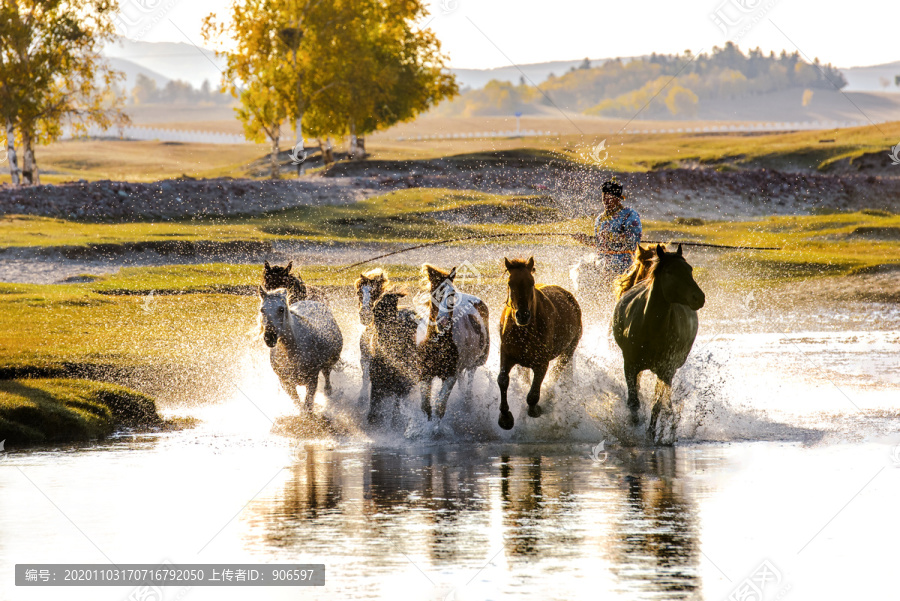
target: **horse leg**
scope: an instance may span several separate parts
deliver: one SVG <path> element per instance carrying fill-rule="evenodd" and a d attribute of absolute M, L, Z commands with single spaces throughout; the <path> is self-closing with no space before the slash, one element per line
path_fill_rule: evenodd
<path fill-rule="evenodd" d="M 639 414 L 640 406 L 640 402 L 638 394 L 638 379 L 639 371 L 629 363 L 625 363 L 625 378 L 628 391 L 626 405 L 630 413 L 630 422 L 632 426 L 636 426 L 640 420 Z"/>
<path fill-rule="evenodd" d="M 324 392 L 326 396 L 330 397 L 333 391 L 332 384 L 330 378 L 331 372 L 333 365 L 322 370 L 322 374 L 324 377 Z"/>
<path fill-rule="evenodd" d="M 427 378 L 427 379 L 420 381 L 421 401 L 421 408 L 427 417 L 428 421 L 431 421 L 432 415 L 431 399 L 433 378 Z"/>
<path fill-rule="evenodd" d="M 306 411 L 313 412 L 314 400 L 318 385 L 318 371 L 313 376 L 308 379 L 305 384 L 306 391 L 305 400 Z"/>
<path fill-rule="evenodd" d="M 378 425 L 381 421 L 380 408 L 384 394 L 380 387 L 373 384 L 371 387 L 370 402 L 369 411 L 367 417 L 368 424 Z"/>
<path fill-rule="evenodd" d="M 370 373 L 371 357 L 368 343 L 366 340 L 366 332 L 364 332 L 360 340 L 360 362 L 362 373 L 362 383 L 359 398 L 364 399 L 369 395 L 371 386 Z"/>
<path fill-rule="evenodd" d="M 656 443 L 658 439 L 656 432 L 657 421 L 662 407 L 661 396 L 661 388 L 662 384 L 661 380 L 658 380 L 656 386 L 653 399 L 650 419 L 648 429 L 648 434 Z"/>
<path fill-rule="evenodd" d="M 671 384 L 674 374 L 664 374 L 658 377 L 655 393 L 655 400 L 658 405 L 663 416 L 663 421 L 660 427 L 660 434 L 658 441 L 662 439 L 666 429 L 666 425 L 668 425 L 669 435 L 673 437 L 676 425 L 671 400 L 672 391 Z"/>
<path fill-rule="evenodd" d="M 533 377 L 530 391 L 527 396 L 528 412 L 528 417 L 536 418 L 542 416 L 542 410 L 538 405 L 540 398 L 540 389 L 549 367 L 549 363 L 534 367 L 533 372 Z"/>
<path fill-rule="evenodd" d="M 437 403 L 437 413 L 439 418 L 443 419 L 446 409 L 446 405 L 450 394 L 457 380 L 457 376 L 452 376 L 442 381 L 442 384 L 438 394 Z"/>
<path fill-rule="evenodd" d="M 500 390 L 500 417 L 498 421 L 499 426 L 503 429 L 508 430 L 512 429 L 514 424 L 514 418 L 512 414 L 509 410 L 507 399 L 507 393 L 510 379 L 509 373 L 514 364 L 506 358 L 501 356 L 501 362 L 500 371 L 497 378 L 497 382 Z"/>

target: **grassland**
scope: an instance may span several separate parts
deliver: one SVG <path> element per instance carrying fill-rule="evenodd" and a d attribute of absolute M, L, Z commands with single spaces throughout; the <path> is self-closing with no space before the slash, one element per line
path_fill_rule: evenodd
<path fill-rule="evenodd" d="M 126 416 L 153 402 L 146 396 L 97 381 L 125 383 L 151 395 L 174 387 L 201 396 L 200 386 L 228 386 L 220 371 L 254 328 L 256 300 L 248 294 L 259 278 L 259 266 L 218 263 L 127 269 L 80 283 L 51 285 L 0 284 L 0 438 L 30 442 L 100 437 L 130 422 Z M 304 241 L 340 244 L 373 243 L 412 244 L 459 237 L 498 234 L 590 233 L 589 219 L 566 219 L 545 196 L 516 197 L 446 189 L 410 189 L 377 196 L 352 205 L 297 208 L 253 217 L 149 223 L 98 224 L 59 219 L 9 215 L 0 220 L 0 244 L 6 248 L 85 248 L 155 242 Z M 739 246 L 778 246 L 779 251 L 722 253 L 722 265 L 740 265 L 743 276 L 778 281 L 823 276 L 847 276 L 899 264 L 900 216 L 874 211 L 774 217 L 738 222 L 687 220 L 644 222 L 645 239 L 688 240 Z M 875 152 L 883 152 L 900 137 L 900 123 L 880 125 L 883 135 L 873 128 L 782 134 L 685 134 L 631 135 L 607 140 L 610 167 L 624 172 L 702 164 L 724 169 L 747 168 L 828 170 Z M 261 148 L 108 141 L 68 141 L 39 150 L 46 181 L 109 179 L 148 181 L 185 174 L 195 177 L 246 176 L 247 166 L 264 154 Z M 374 158 L 406 160 L 454 156 L 490 161 L 490 152 L 515 148 L 576 163 L 590 163 L 589 148 L 599 140 L 566 135 L 560 139 L 450 140 L 395 143 L 383 137 L 368 144 Z M 328 287 L 349 286 L 357 272 L 322 266 L 304 265 L 303 276 L 311 284 Z M 411 281 L 417 277 L 414 266 L 392 265 L 394 278 Z M 482 273 L 487 278 L 500 278 L 497 265 L 484 265 Z M 473 240 L 478 245 L 510 239 Z M 561 236 L 554 243 L 578 244 Z"/>
<path fill-rule="evenodd" d="M 106 244 L 121 245 L 155 241 L 257 241 L 298 240 L 336 244 L 373 243 L 419 243 L 458 237 L 503 234 L 589 233 L 592 227 L 588 219 L 564 219 L 544 196 L 517 197 L 443 189 L 410 189 L 387 193 L 352 205 L 295 208 L 257 217 L 163 223 L 95 224 L 37 217 L 9 216 L 0 222 L 0 236 L 7 247 L 67 247 Z M 777 252 L 729 253 L 724 259 L 752 263 L 765 270 L 780 269 L 785 275 L 825 272 L 848 273 L 882 264 L 900 262 L 896 249 L 900 226 L 900 216 L 875 210 L 821 215 L 779 216 L 740 222 L 691 220 L 645 221 L 645 239 L 684 240 L 739 246 L 774 246 L 783 249 Z M 211 292 L 236 283 L 232 273 L 188 273 L 181 276 L 159 268 L 142 273 L 142 290 L 166 288 L 163 276 L 175 287 Z M 127 269 L 116 277 L 93 284 L 111 290 L 136 283 L 116 279 L 133 277 Z M 501 238 L 476 240 L 471 243 L 509 242 Z M 566 243 L 566 238 L 557 238 L 555 242 Z"/>
<path fill-rule="evenodd" d="M 400 141 L 388 135 L 377 135 L 371 138 L 367 147 L 373 159 L 396 160 L 420 160 L 444 157 L 475 155 L 505 150 L 530 149 L 552 153 L 560 158 L 581 163 L 592 163 L 591 149 L 603 139 L 610 154 L 603 167 L 619 171 L 643 171 L 701 164 L 726 169 L 754 168 L 826 171 L 845 161 L 854 161 L 867 154 L 887 152 L 900 138 L 900 121 L 865 127 L 780 133 L 711 133 L 615 134 L 618 128 L 586 128 L 584 134 L 553 137 L 529 137 Z M 254 177 L 252 164 L 264 159 L 268 149 L 263 145 L 218 145 L 146 141 L 98 140 L 65 140 L 37 148 L 36 154 L 45 184 L 82 179 L 91 181 L 105 179 L 146 182 L 186 175 L 196 178 L 227 177 Z M 458 131 L 461 125 L 447 122 L 447 133 Z M 5 169 L 0 174 L 0 182 L 9 182 L 9 176 Z M 282 147 L 287 150 L 292 146 L 286 142 Z M 677 126 L 670 123 L 661 126 L 671 128 Z M 703 124 L 679 124 L 680 127 Z"/>
<path fill-rule="evenodd" d="M 157 414 L 154 402 L 151 398 L 124 387 L 106 383 L 75 379 L 14 379 L 0 381 L 0 440 L 6 440 L 10 448 L 26 444 L 95 439 L 107 436 L 120 427 L 146 428 L 163 426 L 163 422 Z"/>

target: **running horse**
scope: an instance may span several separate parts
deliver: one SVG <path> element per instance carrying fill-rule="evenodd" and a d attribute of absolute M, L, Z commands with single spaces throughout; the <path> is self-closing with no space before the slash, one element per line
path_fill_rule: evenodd
<path fill-rule="evenodd" d="M 417 337 L 421 395 L 421 407 L 430 422 L 432 415 L 431 397 L 433 379 L 441 379 L 441 386 L 436 401 L 436 410 L 439 420 L 443 418 L 449 396 L 458 379 L 465 374 L 465 392 L 470 395 L 475 370 L 486 363 L 490 348 L 488 307 L 479 297 L 459 292 L 454 286 L 457 267 L 448 272 L 425 263 L 423 270 L 430 297 L 428 318 L 420 321 Z"/>
<path fill-rule="evenodd" d="M 374 309 L 375 305 L 389 287 L 388 275 L 382 269 L 378 268 L 361 274 L 355 283 L 358 300 L 360 324 L 365 327 L 360 339 L 360 362 L 362 373 L 362 386 L 359 398 L 364 398 L 369 395 L 371 383 L 370 376 L 370 370 L 372 358 L 372 342 L 376 331 L 374 321 Z"/>
<path fill-rule="evenodd" d="M 625 378 L 628 390 L 627 404 L 633 426 L 639 423 L 638 375 L 645 370 L 651 370 L 659 378 L 652 406 L 648 434 L 656 440 L 661 440 L 656 431 L 659 414 L 664 408 L 667 414 L 671 414 L 671 384 L 675 373 L 685 362 L 694 342 L 698 329 L 697 311 L 705 305 L 705 295 L 693 278 L 693 269 L 683 257 L 680 243 L 675 253 L 668 253 L 661 244 L 655 248 L 656 258 L 646 279 L 623 294 L 615 306 L 612 326 L 614 337 L 623 354 Z"/>
<path fill-rule="evenodd" d="M 507 403 L 510 370 L 517 365 L 533 370 L 532 386 L 527 396 L 528 416 L 535 418 L 542 414 L 539 404 L 541 385 L 548 370 L 550 361 L 559 357 L 554 370 L 560 374 L 571 361 L 582 334 L 582 318 L 581 309 L 575 298 L 569 291 L 554 285 L 535 285 L 533 256 L 526 261 L 505 259 L 505 266 L 509 274 L 508 285 L 508 299 L 500 318 L 500 370 L 497 380 L 500 390 L 500 427 L 507 430 L 512 429 L 515 421 Z"/>
<path fill-rule="evenodd" d="M 259 322 L 265 344 L 270 348 L 270 362 L 284 389 L 296 404 L 300 404 L 300 399 L 296 389 L 298 385 L 306 387 L 305 406 L 308 411 L 312 410 L 320 373 L 324 376 L 325 394 L 330 395 L 332 391 L 330 374 L 339 360 L 343 344 L 342 334 L 328 306 L 318 301 L 299 301 L 289 305 L 289 292 L 284 288 L 266 292 L 260 285 L 257 290 L 260 299 Z"/>

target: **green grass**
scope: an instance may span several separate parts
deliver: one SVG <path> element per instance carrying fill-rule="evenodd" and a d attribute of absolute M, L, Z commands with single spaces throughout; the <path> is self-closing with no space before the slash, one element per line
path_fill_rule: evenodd
<path fill-rule="evenodd" d="M 14 379 L 0 381 L 0 440 L 6 440 L 9 447 L 38 443 L 96 439 L 107 436 L 120 427 L 144 428 L 162 425 L 153 400 L 146 396 L 118 385 L 77 379 Z"/>
<path fill-rule="evenodd" d="M 494 195 L 478 192 L 441 189 L 417 188 L 386 193 L 351 205 L 303 207 L 270 213 L 262 216 L 211 220 L 188 220 L 166 223 L 135 222 L 118 224 L 80 222 L 42 217 L 11 215 L 0 220 L 0 235 L 5 247 L 77 246 L 155 242 L 199 242 L 268 241 L 300 238 L 314 242 L 351 242 L 422 241 L 466 235 L 487 229 L 505 231 L 525 223 L 550 221 L 557 218 L 556 211 L 548 206 L 544 197 Z M 492 226 L 460 225 L 481 217 L 508 223 Z"/>

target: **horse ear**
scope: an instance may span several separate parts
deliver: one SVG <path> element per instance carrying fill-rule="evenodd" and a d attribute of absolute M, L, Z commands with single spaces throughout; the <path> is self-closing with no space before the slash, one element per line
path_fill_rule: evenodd
<path fill-rule="evenodd" d="M 683 244 L 678 244 L 677 253 L 677 254 L 679 257 L 683 256 L 682 245 Z"/>
<path fill-rule="evenodd" d="M 457 271 L 457 267 L 454 267 L 451 271 L 447 277 L 451 282 L 455 279 Z"/>
<path fill-rule="evenodd" d="M 504 258 L 506 270 L 508 271 L 511 269 L 512 265 L 512 264 L 508 258 Z"/>
<path fill-rule="evenodd" d="M 264 263 L 264 268 L 266 271 L 270 271 L 271 269 L 271 267 L 267 260 Z"/>
<path fill-rule="evenodd" d="M 665 249 L 662 244 L 657 244 L 656 248 L 656 252 L 657 256 L 661 258 L 665 256 L 666 252 Z"/>
<path fill-rule="evenodd" d="M 535 266 L 535 262 L 533 257 L 534 256 L 530 257 L 526 265 L 526 266 L 530 272 L 534 273 L 535 269 L 534 264 Z"/>
<path fill-rule="evenodd" d="M 260 298 L 263 299 L 266 297 L 266 292 L 261 286 L 257 286 L 257 293 Z"/>
<path fill-rule="evenodd" d="M 287 264 L 286 269 L 286 271 L 289 272 L 291 271 L 292 265 L 292 261 L 291 261 Z"/>

